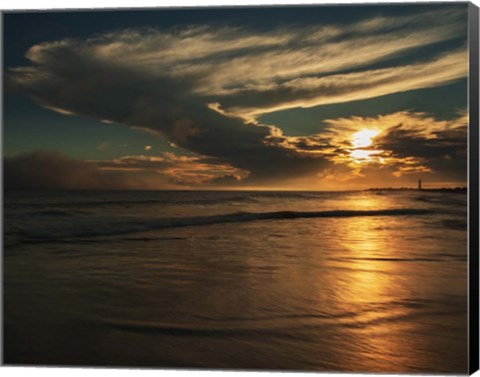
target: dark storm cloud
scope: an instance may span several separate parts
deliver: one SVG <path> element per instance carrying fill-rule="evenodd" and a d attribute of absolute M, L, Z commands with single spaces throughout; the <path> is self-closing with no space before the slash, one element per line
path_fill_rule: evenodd
<path fill-rule="evenodd" d="M 58 111 L 85 115 L 109 122 L 121 123 L 155 132 L 164 136 L 175 145 L 202 155 L 218 158 L 242 169 L 248 169 L 251 179 L 275 178 L 279 175 L 288 176 L 310 172 L 321 165 L 321 161 L 311 161 L 303 165 L 304 159 L 300 156 L 287 154 L 280 148 L 265 145 L 264 141 L 267 136 L 281 131 L 272 127 L 249 123 L 237 116 L 226 116 L 208 107 L 202 99 L 192 94 L 192 90 L 186 80 L 169 78 L 161 72 L 154 74 L 100 59 L 86 54 L 81 45 L 73 48 L 71 43 L 60 43 L 53 46 L 33 48 L 29 54 L 32 60 L 41 66 L 41 71 L 36 68 L 19 70 L 15 79 L 15 85 L 23 90 L 44 106 Z"/>

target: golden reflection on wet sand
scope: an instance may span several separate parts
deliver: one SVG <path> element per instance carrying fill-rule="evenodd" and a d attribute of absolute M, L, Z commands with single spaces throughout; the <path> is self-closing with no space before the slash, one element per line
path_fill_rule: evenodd
<path fill-rule="evenodd" d="M 398 333 L 402 330 L 393 319 L 408 315 L 408 308 L 390 303 L 398 297 L 404 295 L 403 288 L 398 278 L 400 268 L 398 264 L 379 261 L 374 258 L 380 257 L 385 258 L 394 257 L 385 237 L 379 237 L 371 230 L 382 225 L 382 219 L 374 218 L 354 218 L 349 221 L 348 235 L 345 239 L 344 249 L 349 256 L 348 262 L 350 269 L 344 272 L 349 276 L 345 278 L 346 283 L 342 285 L 343 295 L 341 299 L 343 311 L 358 311 L 358 315 L 350 322 L 351 342 L 345 342 L 344 347 L 351 347 L 350 352 L 363 355 L 357 359 L 362 360 L 362 370 L 397 370 L 402 364 L 397 358 L 408 351 Z M 361 337 L 361 342 L 356 341 Z"/>

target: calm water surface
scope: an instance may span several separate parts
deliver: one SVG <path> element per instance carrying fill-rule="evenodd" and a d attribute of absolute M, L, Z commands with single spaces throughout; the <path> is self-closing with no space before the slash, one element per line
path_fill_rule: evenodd
<path fill-rule="evenodd" d="M 467 197 L 466 192 L 387 191 L 379 192 L 307 193 L 207 192 L 6 192 L 4 208 L 4 361 L 9 364 L 65 364 L 332 371 L 467 373 Z"/>

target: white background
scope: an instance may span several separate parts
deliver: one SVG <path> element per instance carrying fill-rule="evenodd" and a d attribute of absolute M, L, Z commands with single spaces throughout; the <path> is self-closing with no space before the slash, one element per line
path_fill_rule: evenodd
<path fill-rule="evenodd" d="M 186 7 L 215 5 L 228 6 L 236 5 L 285 4 L 327 4 L 350 3 L 377 3 L 380 1 L 370 0 L 355 1 L 341 0 L 304 1 L 284 0 L 248 0 L 244 1 L 236 0 L 172 0 L 168 1 L 162 0 L 62 0 L 3 0 L 0 4 L 0 10 L 45 9 L 125 8 L 187 6 Z M 297 373 L 247 372 L 161 370 L 82 368 L 13 367 L 12 367 L 2 367 L 0 371 L 1 377 L 23 377 L 27 376 L 42 377 L 58 377 L 62 376 L 81 377 L 87 376 L 92 377 L 104 377 L 112 375 L 116 377 L 147 377 L 151 376 L 174 377 L 257 377 L 308 377 L 311 373 Z M 334 376 L 343 377 L 352 377 L 356 375 L 335 373 Z M 385 1 L 381 2 L 393 3 L 404 2 L 416 2 L 411 0 L 397 1 Z M 472 2 L 479 6 L 480 0 L 475 0 Z M 72 339 L 72 347 L 75 347 L 75 339 Z M 427 1 L 416 1 L 420 3 Z M 0 329 L 1 336 L 2 328 Z"/>

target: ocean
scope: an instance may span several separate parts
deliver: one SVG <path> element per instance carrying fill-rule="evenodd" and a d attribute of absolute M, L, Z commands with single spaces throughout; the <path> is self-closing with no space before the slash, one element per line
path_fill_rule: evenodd
<path fill-rule="evenodd" d="M 467 191 L 388 190 L 339 192 L 165 191 L 35 191 L 4 192 L 4 363 L 9 364 L 75 365 L 184 368 L 417 373 L 467 373 Z"/>

